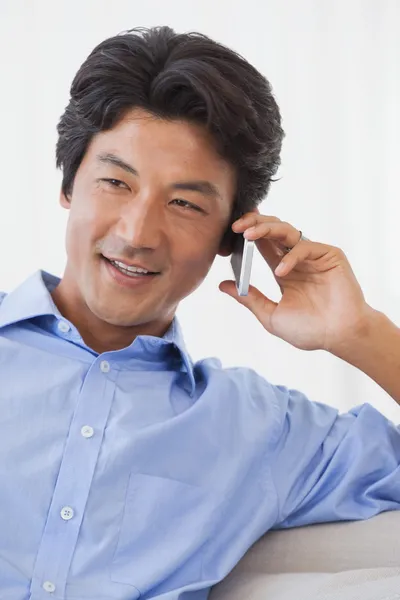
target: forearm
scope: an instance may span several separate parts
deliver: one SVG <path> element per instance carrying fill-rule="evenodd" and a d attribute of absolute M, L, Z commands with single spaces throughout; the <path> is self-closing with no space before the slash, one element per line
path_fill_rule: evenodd
<path fill-rule="evenodd" d="M 355 336 L 352 340 L 345 343 L 340 347 L 332 351 L 333 354 L 364 372 L 389 394 L 396 402 L 400 405 L 400 329 L 385 315 L 378 311 L 372 311 L 371 317 L 365 325 L 359 335 Z"/>

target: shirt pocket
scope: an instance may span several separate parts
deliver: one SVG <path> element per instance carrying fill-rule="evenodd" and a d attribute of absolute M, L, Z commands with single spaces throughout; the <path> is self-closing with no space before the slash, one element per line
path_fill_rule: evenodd
<path fill-rule="evenodd" d="M 204 488 L 178 480 L 141 473 L 131 473 L 129 481 L 124 510 L 120 525 L 118 540 L 111 567 L 111 579 L 115 582 L 133 585 L 142 595 L 166 580 L 182 568 L 182 584 L 200 580 L 203 551 L 206 540 L 211 536 L 219 506 L 217 495 Z"/>

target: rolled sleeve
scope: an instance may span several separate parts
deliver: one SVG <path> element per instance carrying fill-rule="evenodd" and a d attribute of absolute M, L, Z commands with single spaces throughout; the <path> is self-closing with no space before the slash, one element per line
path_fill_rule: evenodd
<path fill-rule="evenodd" d="M 270 457 L 270 467 L 279 503 L 278 518 L 273 529 L 293 527 L 314 523 L 334 521 L 367 519 L 381 512 L 400 509 L 400 429 L 369 404 L 361 405 L 344 414 L 339 414 L 337 410 L 327 405 L 310 401 L 303 393 L 278 386 L 276 390 L 277 410 L 279 414 L 275 440 Z"/>

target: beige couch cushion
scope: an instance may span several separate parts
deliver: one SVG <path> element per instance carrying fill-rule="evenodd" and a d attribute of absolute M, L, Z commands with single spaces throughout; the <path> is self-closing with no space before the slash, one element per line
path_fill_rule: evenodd
<path fill-rule="evenodd" d="M 210 594 L 210 600 L 259 600 L 268 599 L 285 600 L 296 591 L 296 600 L 303 598 L 319 598 L 334 599 L 340 588 L 343 598 L 400 599 L 400 511 L 389 511 L 365 521 L 330 523 L 269 532 L 251 548 L 224 581 L 214 587 Z"/>
<path fill-rule="evenodd" d="M 210 600 L 400 600 L 400 568 L 379 568 L 377 569 L 361 569 L 354 571 L 346 571 L 339 573 L 295 573 L 267 574 L 251 576 L 239 576 L 229 577 L 223 582 L 214 588 L 209 596 Z"/>

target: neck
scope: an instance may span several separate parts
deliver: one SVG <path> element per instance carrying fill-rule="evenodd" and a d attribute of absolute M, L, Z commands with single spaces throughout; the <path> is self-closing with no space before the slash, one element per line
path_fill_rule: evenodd
<path fill-rule="evenodd" d="M 119 350 L 127 347 L 133 343 L 137 336 L 142 335 L 150 335 L 159 337 L 163 336 L 171 324 L 172 318 L 170 317 L 168 321 L 164 320 L 160 320 L 133 326 L 123 326 L 111 324 L 102 320 L 92 313 L 81 297 L 74 294 L 63 279 L 51 294 L 54 302 L 61 314 L 70 322 L 75 326 L 87 346 L 99 354 L 106 352 Z"/>

